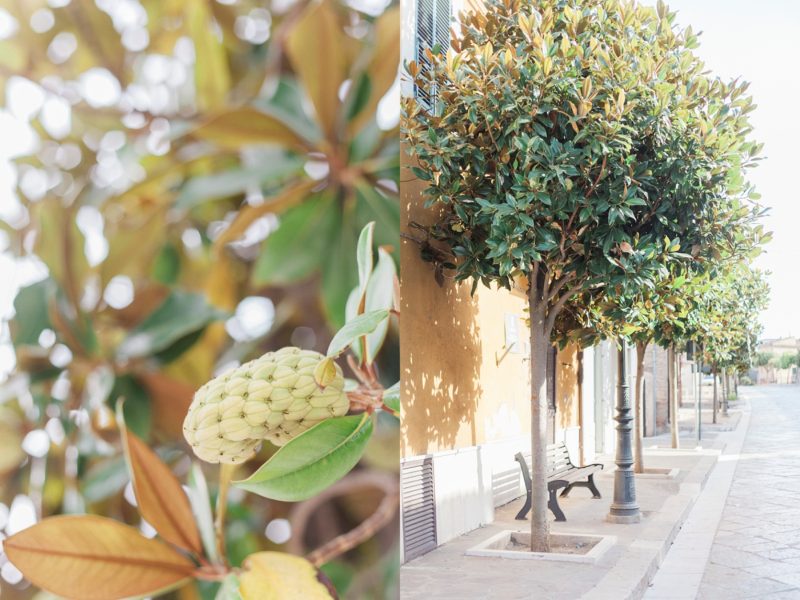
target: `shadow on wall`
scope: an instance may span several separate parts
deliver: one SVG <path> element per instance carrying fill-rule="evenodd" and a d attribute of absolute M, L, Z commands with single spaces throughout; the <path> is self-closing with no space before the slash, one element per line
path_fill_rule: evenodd
<path fill-rule="evenodd" d="M 468 284 L 459 285 L 448 280 L 441 289 L 433 281 L 433 266 L 424 263 L 411 270 L 406 260 L 403 276 L 403 290 L 401 304 L 401 370 L 403 413 L 402 427 L 408 455 L 418 455 L 459 446 L 474 445 L 478 442 L 475 422 L 477 407 L 483 392 L 480 382 L 480 366 L 482 351 L 479 326 L 476 319 L 477 307 L 474 299 L 470 297 Z M 418 252 L 417 247 L 404 248 L 404 252 Z"/>
<path fill-rule="evenodd" d="M 401 347 L 402 451 L 404 456 L 415 456 L 459 446 L 476 445 L 478 435 L 475 424 L 477 407 L 483 391 L 480 382 L 482 344 L 477 318 L 478 306 L 475 298 L 471 297 L 469 283 L 458 284 L 446 278 L 442 288 L 434 281 L 434 266 L 422 260 L 418 244 L 404 237 L 401 244 L 401 316 L 400 321 Z M 432 217 L 431 211 L 424 208 L 423 183 L 411 178 L 410 169 L 405 168 L 401 192 L 401 230 L 406 236 L 423 237 L 424 233 L 408 227 L 409 222 L 428 223 Z M 406 168 L 411 159 L 401 150 L 401 160 Z"/>

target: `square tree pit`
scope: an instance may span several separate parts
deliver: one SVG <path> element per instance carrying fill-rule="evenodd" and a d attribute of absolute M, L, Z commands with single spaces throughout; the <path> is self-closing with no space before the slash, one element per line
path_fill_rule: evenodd
<path fill-rule="evenodd" d="M 530 533 L 510 530 L 503 530 L 481 543 L 467 550 L 465 554 L 469 556 L 488 557 L 516 559 L 530 559 L 595 564 L 616 542 L 616 536 L 573 533 L 550 533 L 551 552 L 530 552 Z"/>

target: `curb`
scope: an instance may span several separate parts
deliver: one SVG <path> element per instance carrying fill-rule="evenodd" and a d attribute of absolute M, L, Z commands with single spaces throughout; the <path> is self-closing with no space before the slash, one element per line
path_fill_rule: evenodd
<path fill-rule="evenodd" d="M 582 600 L 639 600 L 644 596 L 666 558 L 670 549 L 701 495 L 709 479 L 719 463 L 718 459 L 735 441 L 729 438 L 741 438 L 739 446 L 744 439 L 749 425 L 749 402 L 742 401 L 742 412 L 735 429 L 725 434 L 729 437 L 721 450 L 708 451 L 689 472 L 680 485 L 679 492 L 666 500 L 662 508 L 637 539 L 632 542 L 613 567 L 597 584 L 593 589 L 581 596 Z M 668 528 L 665 537 L 664 528 Z"/>

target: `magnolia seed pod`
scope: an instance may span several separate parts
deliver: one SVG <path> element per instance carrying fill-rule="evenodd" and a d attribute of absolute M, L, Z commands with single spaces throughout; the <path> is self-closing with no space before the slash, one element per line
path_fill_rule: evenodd
<path fill-rule="evenodd" d="M 336 375 L 323 389 L 317 384 L 314 376 L 315 370 L 325 356 L 313 351 L 287 347 L 278 351 L 268 353 L 206 383 L 195 394 L 183 424 L 184 436 L 198 458 L 211 463 L 240 463 L 249 459 L 264 439 L 280 447 L 318 422 L 328 418 L 345 415 L 349 408 L 349 401 L 344 390 L 344 378 L 340 367 L 335 365 Z"/>

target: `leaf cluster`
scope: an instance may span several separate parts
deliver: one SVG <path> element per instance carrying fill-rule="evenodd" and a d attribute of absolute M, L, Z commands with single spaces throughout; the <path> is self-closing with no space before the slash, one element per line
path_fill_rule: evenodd
<path fill-rule="evenodd" d="M 763 212 L 744 174 L 758 159 L 759 145 L 749 140 L 748 114 L 755 108 L 744 84 L 711 78 L 693 51 L 698 41 L 690 28 L 680 30 L 664 5 L 654 8 L 616 0 L 562 1 L 491 0 L 487 12 L 463 14 L 462 35 L 447 52 L 430 52 L 430 69 L 410 62 L 406 70 L 416 85 L 430 90 L 436 100 L 430 111 L 408 98 L 404 105 L 404 133 L 417 163 L 413 173 L 428 184 L 427 201 L 438 217 L 425 234 L 442 251 L 428 256 L 455 272 L 455 279 L 509 287 L 520 273 L 551 293 L 541 295 L 557 312 L 569 299 L 581 303 L 581 293 L 607 301 L 647 291 L 642 304 L 663 305 L 652 296 L 659 283 L 682 275 L 672 262 L 692 263 L 691 271 L 707 271 L 706 263 L 724 255 L 748 252 L 767 237 L 755 220 Z M 653 317 L 649 309 L 640 312 L 645 320 Z"/>

